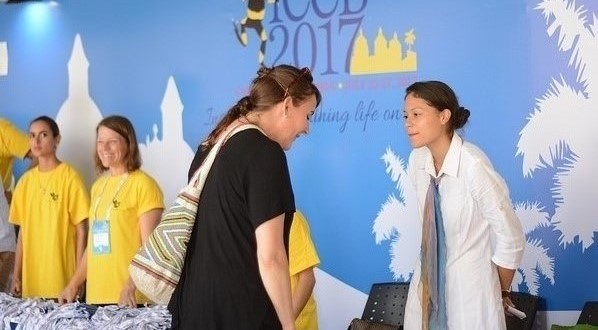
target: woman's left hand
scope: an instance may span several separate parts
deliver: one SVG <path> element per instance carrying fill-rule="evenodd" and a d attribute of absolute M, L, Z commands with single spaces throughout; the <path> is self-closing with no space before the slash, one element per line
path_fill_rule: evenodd
<path fill-rule="evenodd" d="M 121 307 L 125 307 L 136 308 L 137 306 L 135 295 L 136 288 L 135 287 L 133 283 L 129 280 L 125 285 L 122 290 L 120 296 L 118 304 Z"/>

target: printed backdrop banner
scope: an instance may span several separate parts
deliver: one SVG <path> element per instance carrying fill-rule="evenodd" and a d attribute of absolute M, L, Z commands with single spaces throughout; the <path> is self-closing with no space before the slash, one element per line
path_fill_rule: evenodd
<path fill-rule="evenodd" d="M 416 80 L 443 80 L 453 87 L 472 115 L 462 135 L 485 150 L 510 187 L 512 201 L 526 233 L 527 245 L 524 260 L 515 277 L 513 289 L 542 296 L 540 322 L 549 323 L 574 323 L 585 300 L 598 300 L 598 286 L 594 283 L 598 270 L 598 206 L 594 190 L 598 186 L 595 124 L 598 120 L 598 94 L 592 80 L 598 78 L 597 2 L 589 0 L 466 1 L 347 0 L 273 1 L 175 1 L 64 0 L 0 6 L 0 113 L 26 131 L 30 119 L 43 114 L 55 117 L 64 135 L 59 150 L 61 158 L 77 167 L 89 186 L 94 179 L 92 159 L 97 121 L 113 113 L 130 117 L 137 131 L 145 169 L 158 180 L 169 203 L 185 183 L 188 168 L 198 144 L 230 106 L 247 93 L 247 87 L 260 65 L 290 64 L 309 67 L 325 97 L 311 121 L 310 134 L 297 140 L 288 155 L 297 205 L 307 217 L 322 262 L 317 271 L 317 296 L 321 329 L 345 328 L 353 317 L 360 316 L 372 282 L 409 281 L 419 250 L 420 226 L 406 168 L 410 147 L 404 132 L 402 118 L 404 89 Z"/>

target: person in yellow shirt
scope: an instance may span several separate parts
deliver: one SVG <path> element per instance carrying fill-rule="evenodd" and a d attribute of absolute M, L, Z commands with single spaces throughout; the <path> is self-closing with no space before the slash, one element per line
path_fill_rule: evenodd
<path fill-rule="evenodd" d="M 54 120 L 46 116 L 41 116 L 32 121 L 29 128 L 29 143 L 31 151 L 38 160 L 38 165 L 25 173 L 18 182 L 15 189 L 9 215 L 9 222 L 20 226 L 17 243 L 11 293 L 24 297 L 57 298 L 62 289 L 74 273 L 79 259 L 84 249 L 86 239 L 87 211 L 89 207 L 89 199 L 81 177 L 72 167 L 57 158 L 56 151 L 60 141 L 59 128 Z"/>
<path fill-rule="evenodd" d="M 2 183 L 4 190 L 7 194 L 7 199 L 10 205 L 10 195 L 12 179 L 12 171 L 13 163 L 15 158 L 25 159 L 26 157 L 31 158 L 29 143 L 26 133 L 21 131 L 5 118 L 0 117 L 0 176 L 2 179 Z"/>
<path fill-rule="evenodd" d="M 77 296 L 78 288 L 86 281 L 86 303 L 99 305 L 114 304 L 131 307 L 150 302 L 148 298 L 144 297 L 136 288 L 128 273 L 128 267 L 135 254 L 159 222 L 164 207 L 162 193 L 158 185 L 152 177 L 140 170 L 141 159 L 135 132 L 131 123 L 127 118 L 120 116 L 105 117 L 98 125 L 97 133 L 95 161 L 97 173 L 103 174 L 94 182 L 91 191 L 91 206 L 89 210 L 90 225 L 88 245 L 80 267 L 59 296 L 59 303 L 72 302 Z"/>
<path fill-rule="evenodd" d="M 312 292 L 315 285 L 314 267 L 318 266 L 320 262 L 318 255 L 310 235 L 310 230 L 305 216 L 298 210 L 294 215 L 290 231 L 289 246 L 289 268 L 291 279 L 293 310 L 295 317 L 295 324 L 296 330 L 318 330 L 318 323 L 316 305 Z"/>
<path fill-rule="evenodd" d="M 16 237 L 14 227 L 8 223 L 8 209 L 12 196 L 12 172 L 13 162 L 15 158 L 31 158 L 31 154 L 29 146 L 29 142 L 26 134 L 18 129 L 10 122 L 4 118 L 0 117 L 0 182 L 2 186 L 0 192 L 3 205 L 0 216 L 0 291 L 6 292 L 10 289 L 9 280 L 9 275 L 12 271 L 15 257 Z"/>

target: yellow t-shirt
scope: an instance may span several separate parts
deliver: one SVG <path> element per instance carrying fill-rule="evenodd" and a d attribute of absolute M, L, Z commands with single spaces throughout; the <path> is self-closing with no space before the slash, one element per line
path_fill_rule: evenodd
<path fill-rule="evenodd" d="M 133 257 L 138 251 L 141 245 L 141 240 L 139 224 L 139 217 L 145 213 L 154 209 L 164 208 L 162 191 L 152 177 L 140 170 L 113 177 L 105 175 L 96 180 L 92 187 L 89 214 L 90 220 L 87 253 L 87 303 L 96 304 L 114 304 L 118 302 L 123 286 L 129 278 L 128 267 Z M 108 214 L 110 252 L 103 254 L 94 253 L 93 244 L 94 239 L 93 235 L 94 221 L 106 219 Z M 137 291 L 136 300 L 138 304 L 149 303 L 150 300 Z"/>
<path fill-rule="evenodd" d="M 304 216 L 301 212 L 297 211 L 294 216 L 294 219 L 290 230 L 289 245 L 289 267 L 291 279 L 291 287 L 293 293 L 298 283 L 298 274 L 304 270 L 319 265 L 320 261 L 316 250 L 311 238 L 308 224 Z M 297 330 L 318 330 L 318 324 L 316 304 L 312 294 L 307 302 L 304 308 L 295 321 L 295 326 Z"/>
<path fill-rule="evenodd" d="M 4 118 L 0 118 L 0 175 L 5 190 L 9 190 L 12 180 L 12 173 L 13 161 L 15 157 L 24 158 L 29 150 L 29 143 L 27 135 L 20 131 Z"/>
<path fill-rule="evenodd" d="M 23 251 L 22 266 L 22 297 L 36 297 L 55 298 L 68 283 L 76 268 L 76 225 L 88 217 L 89 198 L 81 177 L 74 169 L 65 163 L 61 163 L 57 168 L 47 172 L 40 172 L 38 167 L 29 170 L 19 180 L 14 192 L 9 217 L 11 223 L 19 225 Z"/>

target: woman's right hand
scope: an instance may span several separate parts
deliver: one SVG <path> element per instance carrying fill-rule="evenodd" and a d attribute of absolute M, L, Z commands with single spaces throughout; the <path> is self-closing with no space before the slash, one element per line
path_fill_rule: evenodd
<path fill-rule="evenodd" d="M 58 298 L 58 303 L 62 305 L 62 304 L 74 302 L 78 297 L 78 295 L 79 289 L 71 285 L 67 285 L 59 295 Z"/>
<path fill-rule="evenodd" d="M 16 297 L 21 297 L 21 293 L 22 288 L 21 285 L 21 281 L 19 277 L 13 275 L 13 279 L 11 284 L 10 293 L 11 294 Z"/>

